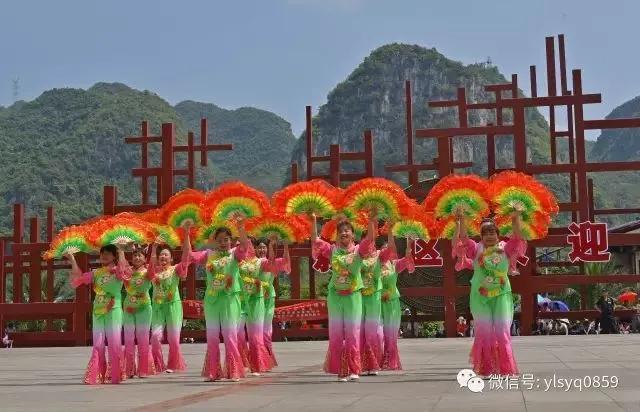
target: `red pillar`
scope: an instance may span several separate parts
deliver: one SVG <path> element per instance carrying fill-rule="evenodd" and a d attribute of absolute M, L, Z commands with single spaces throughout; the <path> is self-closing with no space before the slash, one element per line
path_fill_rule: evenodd
<path fill-rule="evenodd" d="M 175 145 L 175 123 L 162 123 L 162 161 L 161 166 L 162 170 L 160 186 L 160 196 L 161 200 L 160 204 L 165 204 L 173 194 L 174 190 L 173 180 L 174 170 L 174 153 L 173 149 Z"/>

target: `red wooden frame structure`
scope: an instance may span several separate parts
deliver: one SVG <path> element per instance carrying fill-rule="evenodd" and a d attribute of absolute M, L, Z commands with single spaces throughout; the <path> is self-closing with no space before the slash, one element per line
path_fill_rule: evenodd
<path fill-rule="evenodd" d="M 456 137 L 486 138 L 489 175 L 499 172 L 495 162 L 495 135 L 513 135 L 514 164 L 511 169 L 531 174 L 570 174 L 570 202 L 560 203 L 560 211 L 571 212 L 573 221 L 594 221 L 596 215 L 638 213 L 639 208 L 595 209 L 593 205 L 593 183 L 586 175 L 592 172 L 640 170 L 640 161 L 591 163 L 586 161 L 585 130 L 640 127 L 640 118 L 626 119 L 585 120 L 583 114 L 585 104 L 601 103 L 601 94 L 583 94 L 581 70 L 572 70 L 572 90 L 568 90 L 564 35 L 558 35 L 561 93 L 557 89 L 555 37 L 546 37 L 547 96 L 538 97 L 536 67 L 530 66 L 531 97 L 519 96 L 517 75 L 512 75 L 511 82 L 485 86 L 485 90 L 496 94 L 493 102 L 467 102 L 465 89 L 459 87 L 456 100 L 428 102 L 431 108 L 457 108 L 458 127 L 438 129 L 420 129 L 413 131 L 412 122 L 410 84 L 406 83 L 407 107 L 407 161 L 405 165 L 388 166 L 387 170 L 393 172 L 408 172 L 411 185 L 417 185 L 416 172 L 420 170 L 437 170 L 440 177 L 453 173 L 455 169 L 471 165 L 453 162 L 453 142 Z M 599 283 L 640 283 L 640 275 L 585 276 L 583 265 L 569 262 L 536 262 L 536 248 L 549 247 L 567 247 L 566 236 L 569 232 L 566 227 L 551 228 L 548 238 L 530 242 L 528 250 L 529 263 L 521 269 L 521 276 L 512 279 L 513 291 L 522 295 L 521 333 L 528 336 L 537 313 L 536 293 L 576 285 L 585 285 Z M 452 261 L 450 241 L 440 241 L 440 252 L 445 260 L 442 270 L 443 286 L 403 288 L 400 293 L 405 296 L 443 296 L 445 305 L 444 318 L 447 337 L 455 336 L 456 308 L 456 297 L 469 295 L 469 286 L 457 283 Z M 549 108 L 551 157 L 549 164 L 532 164 L 527 162 L 525 109 L 543 106 Z M 415 137 L 437 139 L 438 156 L 431 165 L 415 165 L 413 157 L 413 137 L 415 132 Z M 469 110 L 495 110 L 496 124 L 469 126 L 468 121 Z M 573 275 L 541 275 L 536 269 L 542 266 L 579 266 L 580 273 Z M 609 234 L 609 244 L 613 246 L 640 245 L 640 234 Z M 568 140 L 569 163 L 559 163 L 557 157 L 557 141 L 560 137 Z M 568 130 L 556 130 L 556 109 L 567 110 Z M 561 316 L 577 319 L 596 316 L 596 312 L 584 308 Z M 513 121 L 505 125 L 503 112 L 507 108 L 513 113 Z M 426 195 L 409 188 L 409 192 L 415 197 Z M 511 95 L 505 98 L 504 91 Z"/>
<path fill-rule="evenodd" d="M 413 198 L 425 195 L 419 180 L 419 170 L 434 170 L 442 177 L 462 168 L 470 167 L 473 163 L 455 161 L 453 154 L 453 144 L 458 136 L 486 137 L 488 174 L 499 172 L 495 162 L 495 137 L 499 135 L 513 135 L 514 160 L 513 169 L 532 174 L 569 174 L 570 200 L 560 205 L 562 211 L 571 213 L 573 221 L 593 221 L 598 215 L 638 213 L 640 209 L 595 209 L 593 202 L 593 183 L 586 175 L 591 172 L 640 170 L 640 161 L 593 163 L 586 162 L 585 130 L 640 127 L 640 119 L 584 120 L 583 105 L 601 102 L 601 94 L 583 94 L 581 70 L 572 70 L 572 90 L 569 91 L 564 48 L 564 38 L 561 34 L 558 38 L 560 93 L 557 86 L 555 39 L 551 36 L 546 39 L 547 96 L 538 96 L 536 66 L 530 66 L 531 97 L 519 96 L 517 75 L 512 75 L 510 82 L 484 87 L 495 96 L 490 102 L 468 102 L 464 88 L 459 88 L 455 100 L 430 102 L 429 107 L 458 110 L 458 127 L 414 130 L 411 85 L 406 81 L 407 162 L 403 165 L 388 165 L 387 172 L 408 172 L 410 186 L 407 191 Z M 53 303 L 54 271 L 68 268 L 66 262 L 42 261 L 41 254 L 47 249 L 54 232 L 54 208 L 47 210 L 46 240 L 40 240 L 40 221 L 36 216 L 29 219 L 29 240 L 25 241 L 25 214 L 23 205 L 14 205 L 14 236 L 0 239 L 0 327 L 13 320 L 45 320 L 45 331 L 18 333 L 13 337 L 18 345 L 84 345 L 90 340 L 88 325 L 90 309 L 89 288 L 77 288 L 74 302 Z M 203 119 L 200 126 L 200 143 L 195 145 L 193 133 L 188 132 L 186 145 L 176 145 L 175 124 L 163 123 L 160 136 L 150 136 L 148 122 L 142 123 L 140 136 L 125 138 L 127 144 L 141 144 L 141 167 L 132 170 L 132 176 L 141 178 L 141 205 L 117 205 L 117 188 L 104 186 L 104 214 L 113 214 L 124 211 L 140 212 L 162 205 L 176 190 L 175 177 L 186 176 L 188 188 L 195 184 L 195 154 L 200 151 L 200 166 L 207 166 L 207 152 L 232 149 L 231 145 L 209 144 L 207 140 L 207 120 Z M 640 275 L 584 276 L 584 267 L 567 262 L 536 262 L 536 248 L 566 247 L 567 227 L 552 228 L 547 238 L 529 243 L 529 263 L 521 269 L 521 276 L 512 280 L 513 291 L 522 295 L 522 312 L 520 316 L 523 334 L 530 334 L 533 321 L 537 314 L 536 293 L 576 285 L 618 282 L 633 283 L 640 282 Z M 360 152 L 341 152 L 339 145 L 331 144 L 328 155 L 316 155 L 313 140 L 311 107 L 306 107 L 306 179 L 321 178 L 337 185 L 373 175 L 373 139 L 371 131 L 364 131 L 364 150 Z M 440 296 L 444 299 L 444 318 L 447 335 L 455 337 L 456 299 L 468 295 L 470 286 L 458 283 L 450 255 L 450 242 L 440 241 L 439 251 L 444 259 L 442 271 L 442 285 L 429 287 L 407 287 L 400 291 L 405 297 Z M 549 165 L 527 163 L 525 109 L 544 106 L 549 109 L 551 154 Z M 278 301 L 282 304 L 300 302 L 300 259 L 311 255 L 309 244 L 292 246 L 291 301 Z M 436 139 L 438 155 L 430 163 L 418 164 L 414 156 L 414 138 Z M 471 110 L 495 111 L 495 124 L 469 125 L 468 115 Z M 640 245 L 640 234 L 614 233 L 609 236 L 610 245 Z M 578 266 L 578 275 L 544 275 L 537 272 L 543 266 Z M 204 286 L 192 271 L 184 284 L 184 299 L 195 299 L 197 289 Z M 326 329 L 293 330 L 281 331 L 275 329 L 275 334 L 293 337 L 326 336 Z M 559 163 L 556 146 L 558 139 L 566 139 L 569 147 L 569 163 Z M 161 144 L 160 166 L 150 167 L 148 149 L 151 144 Z M 364 172 L 342 172 L 342 161 L 364 161 Z M 562 313 L 562 317 L 577 319 L 596 316 L 595 312 L 582 307 L 580 311 Z M 566 110 L 568 130 L 558 130 L 556 126 L 556 110 Z M 13 303 L 7 303 L 5 287 L 8 274 L 13 276 Z M 187 166 L 183 170 L 175 167 L 175 153 L 187 153 Z M 67 331 L 53 331 L 53 319 L 66 319 Z M 90 256 L 81 256 L 79 260 L 81 267 L 87 269 L 96 265 Z M 315 278 L 310 263 L 310 299 L 315 299 Z M 316 174 L 312 166 L 328 162 L 328 173 Z M 156 200 L 151 203 L 149 184 L 154 177 L 156 185 Z M 25 298 L 22 294 L 24 274 L 28 276 L 29 295 Z M 298 181 L 298 166 L 293 163 L 291 172 L 292 182 Z M 203 337 L 203 331 L 184 331 L 185 336 Z M 512 113 L 512 122 L 506 123 L 505 109 Z M 421 316 L 413 319 L 438 320 L 437 316 Z M 44 288 L 41 279 L 43 272 L 46 276 Z"/>

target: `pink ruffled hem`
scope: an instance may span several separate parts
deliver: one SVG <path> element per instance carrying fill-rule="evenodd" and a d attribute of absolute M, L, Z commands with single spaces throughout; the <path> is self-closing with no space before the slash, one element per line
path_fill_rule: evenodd
<path fill-rule="evenodd" d="M 361 367 L 363 371 L 378 371 L 381 369 L 382 357 L 382 351 L 379 345 L 373 345 L 366 342 L 361 354 Z"/>
<path fill-rule="evenodd" d="M 397 348 L 391 350 L 385 350 L 383 357 L 382 368 L 384 370 L 402 370 L 402 367 L 400 359 L 399 352 Z"/>
<path fill-rule="evenodd" d="M 329 349 L 327 352 L 323 369 L 326 373 L 338 375 L 340 377 L 346 377 L 352 374 L 361 375 L 361 363 L 360 352 L 357 350 L 351 353 L 350 351 L 343 347 L 340 353 L 334 353 Z"/>
<path fill-rule="evenodd" d="M 475 339 L 470 353 L 470 362 L 473 366 L 474 372 L 481 376 L 489 376 L 494 374 L 498 374 L 503 376 L 516 375 L 519 373 L 512 351 L 511 346 L 500 345 L 495 341 L 489 345 L 483 344 L 477 339 Z"/>
<path fill-rule="evenodd" d="M 264 345 L 258 345 L 258 348 L 249 348 L 249 365 L 251 372 L 258 373 L 263 373 L 269 371 L 271 368 L 271 357 L 266 349 Z"/>

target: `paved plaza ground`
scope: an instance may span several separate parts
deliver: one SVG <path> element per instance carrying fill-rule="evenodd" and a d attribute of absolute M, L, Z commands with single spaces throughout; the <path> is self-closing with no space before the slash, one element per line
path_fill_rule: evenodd
<path fill-rule="evenodd" d="M 157 376 L 143 380 L 131 379 L 120 385 L 85 386 L 80 383 L 91 348 L 17 348 L 0 351 L 0 411 L 121 411 L 128 410 L 151 411 L 171 410 L 190 411 L 210 410 L 221 411 L 368 411 L 475 411 L 583 412 L 596 411 L 640 411 L 640 335 L 565 336 L 514 337 L 514 349 L 522 373 L 527 375 L 526 380 L 503 382 L 486 379 L 482 393 L 475 393 L 457 383 L 457 373 L 466 366 L 472 339 L 407 339 L 400 342 L 404 372 L 384 373 L 379 376 L 363 376 L 359 383 L 339 383 L 334 377 L 323 374 L 321 368 L 328 342 L 288 342 L 275 344 L 280 365 L 274 372 L 240 382 L 205 383 L 199 376 L 204 354 L 204 344 L 183 344 L 189 371 L 183 374 Z M 611 384 L 614 375 L 618 383 L 616 388 L 603 388 L 605 380 Z M 597 376 L 601 387 L 593 388 Z M 572 379 L 569 391 L 565 379 Z M 575 386 L 579 382 L 583 387 L 581 391 Z"/>

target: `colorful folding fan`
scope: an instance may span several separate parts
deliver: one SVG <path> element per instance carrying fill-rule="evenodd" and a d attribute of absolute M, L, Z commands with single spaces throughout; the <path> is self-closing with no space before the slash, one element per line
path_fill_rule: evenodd
<path fill-rule="evenodd" d="M 203 214 L 201 209 L 201 205 L 205 198 L 202 192 L 192 189 L 186 189 L 177 193 L 170 198 L 160 210 L 160 216 L 163 224 L 166 224 L 174 228 L 179 228 L 190 222 L 193 227 L 203 223 Z"/>
<path fill-rule="evenodd" d="M 432 236 L 432 232 L 435 236 L 436 223 L 432 213 L 426 213 L 418 204 L 411 200 L 411 207 L 406 214 L 392 224 L 392 226 L 388 221 L 384 226 L 382 232 L 386 234 L 391 226 L 392 234 L 397 238 L 418 239 L 429 240 Z"/>
<path fill-rule="evenodd" d="M 535 213 L 533 217 L 534 224 L 522 221 L 520 224 L 520 229 L 523 240 L 531 240 L 540 239 L 546 237 L 549 225 L 546 219 L 546 216 L 540 213 Z M 512 219 L 510 216 L 497 216 L 495 220 L 499 230 L 499 234 L 502 236 L 513 236 Z"/>
<path fill-rule="evenodd" d="M 172 249 L 180 246 L 182 241 L 178 233 L 175 229 L 168 225 L 152 224 L 152 229 L 156 239 L 160 241 Z"/>
<path fill-rule="evenodd" d="M 265 194 L 241 182 L 228 182 L 207 193 L 203 202 L 202 207 L 205 217 L 205 222 L 207 224 L 216 220 L 227 220 L 234 217 L 235 214 L 240 214 L 246 218 L 250 218 L 263 215 L 269 208 L 269 199 Z"/>
<path fill-rule="evenodd" d="M 425 210 L 429 212 L 433 212 L 435 217 L 439 219 L 447 219 L 455 216 L 456 212 L 461 209 L 467 217 L 475 219 L 484 217 L 488 215 L 490 210 L 489 208 L 487 194 L 487 184 L 486 180 L 475 175 L 448 175 L 439 180 L 429 192 L 423 203 Z"/>
<path fill-rule="evenodd" d="M 453 239 L 455 233 L 457 220 L 454 216 L 449 218 L 441 219 L 436 220 L 435 225 L 435 229 L 438 238 L 445 239 Z M 465 226 L 468 236 L 480 236 L 480 231 L 481 219 L 479 218 L 472 219 L 466 218 L 465 221 Z"/>
<path fill-rule="evenodd" d="M 302 214 L 314 214 L 319 217 L 331 218 L 337 211 L 337 205 L 339 190 L 323 180 L 315 179 L 315 180 L 300 182 L 292 184 L 275 193 L 272 197 L 272 201 L 274 208 L 277 212 L 289 215 Z"/>
<path fill-rule="evenodd" d="M 534 225 L 539 224 L 539 217 L 536 221 L 536 213 L 539 213 L 549 221 L 553 215 L 557 214 L 559 209 L 556 199 L 552 192 L 545 186 L 533 177 L 523 173 L 512 171 L 505 171 L 491 177 L 489 181 L 488 194 L 494 211 L 497 215 L 504 216 L 508 216 L 515 212 L 521 213 L 522 221 Z"/>
<path fill-rule="evenodd" d="M 239 234 L 235 225 L 231 224 L 228 220 L 218 219 L 206 224 L 202 225 L 198 227 L 195 236 L 194 240 L 196 247 L 200 248 L 210 243 L 212 237 L 218 229 L 224 228 L 228 229 L 231 233 L 233 238 L 237 238 Z"/>
<path fill-rule="evenodd" d="M 89 253 L 95 250 L 95 246 L 91 243 L 87 234 L 87 226 L 70 226 L 62 230 L 55 236 L 50 245 L 50 249 L 44 253 L 43 257 L 47 260 L 61 258 L 68 254 L 74 254 L 80 252 Z"/>
<path fill-rule="evenodd" d="M 246 228 L 249 233 L 257 238 L 264 238 L 268 239 L 275 235 L 280 240 L 289 243 L 293 243 L 300 242 L 309 237 L 311 224 L 308 218 L 304 216 L 289 216 L 271 211 L 262 216 L 249 219 L 246 224 Z"/>
<path fill-rule="evenodd" d="M 383 178 L 366 178 L 355 182 L 345 189 L 340 204 L 342 209 L 354 211 L 368 211 L 372 209 L 376 209 L 380 218 L 385 219 L 389 218 L 398 219 L 407 211 L 408 199 L 405 193 L 398 185 L 391 181 Z"/>
<path fill-rule="evenodd" d="M 125 214 L 126 215 L 105 216 L 92 223 L 89 227 L 89 234 L 91 242 L 99 246 L 104 246 L 109 244 L 118 245 L 125 245 L 130 243 L 141 244 L 150 244 L 153 240 L 153 233 L 149 224 L 139 219 L 135 219 Z"/>

